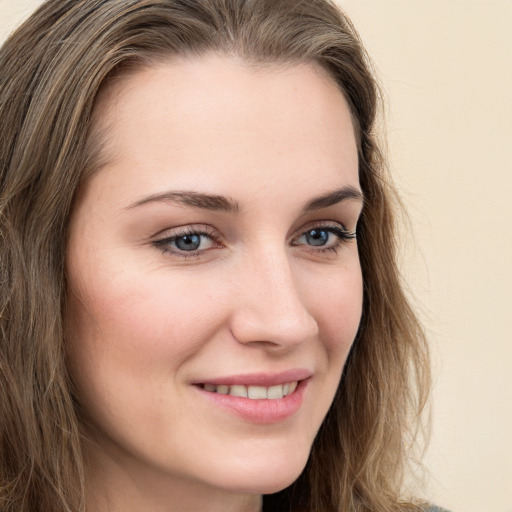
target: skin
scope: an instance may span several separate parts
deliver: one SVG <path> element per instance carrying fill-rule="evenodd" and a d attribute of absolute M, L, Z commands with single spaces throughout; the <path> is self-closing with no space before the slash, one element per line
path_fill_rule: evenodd
<path fill-rule="evenodd" d="M 275 492 L 289 485 L 302 472 L 316 433 L 332 401 L 361 317 L 362 280 L 356 241 L 338 236 L 331 227 L 354 232 L 362 205 L 361 198 L 351 198 L 304 212 L 304 206 L 313 199 L 344 187 L 360 190 L 356 145 L 350 112 L 340 91 L 326 73 L 311 64 L 251 66 L 227 56 L 209 55 L 158 63 L 125 76 L 103 92 L 96 108 L 96 128 L 107 135 L 105 164 L 82 188 L 72 215 L 67 262 L 69 293 L 67 313 L 67 348 L 71 371 L 90 439 L 86 446 L 89 463 L 89 510 L 116 512 L 258 511 L 261 506 L 261 494 Z M 193 383 L 235 374 L 258 373 L 272 374 L 298 368 L 311 372 L 299 411 L 282 421 L 258 424 L 211 404 Z M 237 204 L 237 211 L 211 210 L 172 200 L 147 200 L 168 191 L 183 191 L 222 196 Z M 176 252 L 184 228 L 191 232 L 207 232 L 196 252 Z M 313 245 L 311 229 L 324 230 L 325 246 Z"/>

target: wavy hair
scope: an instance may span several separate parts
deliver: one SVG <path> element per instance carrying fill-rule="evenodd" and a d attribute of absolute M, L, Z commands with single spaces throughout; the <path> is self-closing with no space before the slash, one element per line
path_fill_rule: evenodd
<path fill-rule="evenodd" d="M 416 510 L 418 506 L 399 497 L 404 466 L 429 389 L 429 364 L 424 334 L 402 288 L 396 257 L 395 195 L 378 147 L 375 125 L 380 103 L 378 88 L 360 38 L 345 14 L 329 0 L 48 0 L 3 44 L 0 54 L 0 507 L 3 512 L 84 512 L 85 478 L 80 419 L 65 356 L 62 313 L 66 303 L 65 257 L 70 213 L 77 190 L 91 172 L 97 171 L 102 139 L 93 128 L 95 101 L 105 84 L 124 70 L 175 56 L 199 55 L 208 52 L 234 55 L 250 63 L 317 63 L 329 72 L 350 106 L 358 143 L 360 183 L 366 200 L 357 233 L 364 284 L 363 317 L 333 403 L 314 442 L 307 466 L 297 481 L 279 493 L 264 498 L 264 511 L 321 512 L 382 512 Z"/>

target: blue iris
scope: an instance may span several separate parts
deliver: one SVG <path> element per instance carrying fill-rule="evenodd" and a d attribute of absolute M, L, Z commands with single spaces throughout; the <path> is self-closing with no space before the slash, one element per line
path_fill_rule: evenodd
<path fill-rule="evenodd" d="M 304 234 L 307 243 L 312 246 L 322 246 L 328 244 L 330 232 L 326 230 L 322 229 L 313 229 Z"/>
<path fill-rule="evenodd" d="M 194 234 L 190 235 L 185 235 L 175 238 L 175 244 L 177 248 L 183 251 L 195 251 L 200 247 L 201 243 L 201 235 Z"/>

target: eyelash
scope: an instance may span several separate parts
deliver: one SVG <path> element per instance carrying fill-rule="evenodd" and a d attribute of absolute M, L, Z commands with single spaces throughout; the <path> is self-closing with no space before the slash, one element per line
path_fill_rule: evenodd
<path fill-rule="evenodd" d="M 214 229 L 208 226 L 204 226 L 200 228 L 195 228 L 191 226 L 184 228 L 179 228 L 173 235 L 153 242 L 153 244 L 161 250 L 165 254 L 177 255 L 185 258 L 198 256 L 207 249 L 203 249 L 194 251 L 185 251 L 178 248 L 171 248 L 171 244 L 176 243 L 177 240 L 188 236 L 193 237 L 206 237 L 211 240 L 214 244 L 219 245 L 220 241 L 217 234 Z"/>
<path fill-rule="evenodd" d="M 165 254 L 175 255 L 179 257 L 197 257 L 210 248 L 187 251 L 181 250 L 176 247 L 172 247 L 178 240 L 187 237 L 207 237 L 217 248 L 221 247 L 219 238 L 215 230 L 207 226 L 196 228 L 190 226 L 178 230 L 170 236 L 154 241 L 153 245 L 158 248 Z M 339 224 L 327 223 L 319 223 L 303 231 L 296 237 L 292 240 L 291 245 L 296 246 L 303 245 L 297 242 L 302 237 L 312 233 L 314 231 L 323 231 L 335 235 L 337 239 L 334 245 L 326 247 L 321 245 L 317 246 L 309 245 L 314 253 L 337 252 L 341 245 L 356 239 L 356 232 L 348 230 Z"/>
<path fill-rule="evenodd" d="M 329 223 L 323 224 L 322 224 L 312 226 L 304 231 L 292 241 L 292 246 L 298 246 L 297 240 L 308 234 L 312 233 L 314 231 L 323 231 L 335 235 L 337 239 L 333 246 L 318 246 L 312 250 L 316 253 L 332 252 L 337 253 L 340 246 L 348 242 L 356 239 L 356 232 L 347 230 L 346 228 L 338 224 L 333 224 Z M 316 247 L 311 245 L 310 247 Z"/>

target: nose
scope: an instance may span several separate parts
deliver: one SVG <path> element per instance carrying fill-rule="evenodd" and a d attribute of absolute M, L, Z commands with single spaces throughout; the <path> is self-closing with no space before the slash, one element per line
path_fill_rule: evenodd
<path fill-rule="evenodd" d="M 317 322 L 306 306 L 307 290 L 299 290 L 297 270 L 294 272 L 290 259 L 285 250 L 267 251 L 256 253 L 240 266 L 235 284 L 236 290 L 234 294 L 235 300 L 231 322 L 231 332 L 237 341 L 244 344 L 258 344 L 277 349 L 289 349 L 315 337 L 319 330 Z"/>

